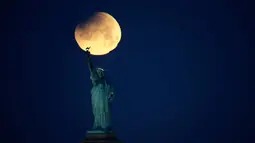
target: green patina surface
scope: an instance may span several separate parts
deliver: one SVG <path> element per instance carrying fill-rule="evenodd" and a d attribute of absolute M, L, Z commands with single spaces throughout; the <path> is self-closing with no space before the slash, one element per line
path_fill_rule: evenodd
<path fill-rule="evenodd" d="M 90 77 L 93 86 L 91 90 L 91 97 L 92 109 L 94 117 L 94 121 L 92 131 L 88 131 L 91 132 L 97 132 L 97 134 L 100 130 L 102 132 L 106 132 L 111 131 L 112 126 L 111 123 L 111 114 L 110 105 L 114 97 L 114 94 L 113 87 L 107 82 L 104 71 L 102 68 L 94 68 L 94 67 L 91 60 L 90 54 L 87 50 L 86 54 L 87 53 L 88 64 L 90 72 Z"/>

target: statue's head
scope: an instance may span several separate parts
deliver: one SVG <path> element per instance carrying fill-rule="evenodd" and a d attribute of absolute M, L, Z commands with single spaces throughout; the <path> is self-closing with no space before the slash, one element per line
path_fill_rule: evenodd
<path fill-rule="evenodd" d="M 100 68 L 96 68 L 96 71 L 99 77 L 102 78 L 104 77 L 104 69 Z"/>

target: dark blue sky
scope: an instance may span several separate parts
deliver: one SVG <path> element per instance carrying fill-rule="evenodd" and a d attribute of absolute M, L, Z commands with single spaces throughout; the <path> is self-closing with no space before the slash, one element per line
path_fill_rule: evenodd
<path fill-rule="evenodd" d="M 114 130 L 124 143 L 153 143 L 157 142 L 172 143 L 231 143 L 235 142 L 246 143 L 255 138 L 251 130 L 254 124 L 248 124 L 246 119 L 250 114 L 251 107 L 245 95 L 253 95 L 249 88 L 249 81 L 253 80 L 250 75 L 252 70 L 251 53 L 249 46 L 249 32 L 252 21 L 250 5 L 244 2 L 217 0 L 190 0 L 160 1 L 138 0 L 100 1 L 72 0 L 68 1 L 58 0 L 23 0 L 15 2 L 9 12 L 8 41 L 8 95 L 5 99 L 4 108 L 4 126 L 6 142 L 17 143 L 81 143 L 86 134 L 86 130 L 92 127 L 92 117 L 90 101 L 90 91 L 91 85 L 84 52 L 79 48 L 74 39 L 74 28 L 78 23 L 97 11 L 108 12 L 116 18 L 122 29 L 122 39 L 117 48 L 108 55 L 100 57 L 93 57 L 95 65 L 106 69 L 108 78 L 114 86 L 116 91 L 116 97 L 113 104 L 113 120 Z"/>

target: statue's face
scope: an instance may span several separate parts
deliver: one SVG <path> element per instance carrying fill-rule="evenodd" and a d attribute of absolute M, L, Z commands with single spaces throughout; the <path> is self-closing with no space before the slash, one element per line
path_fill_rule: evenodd
<path fill-rule="evenodd" d="M 104 70 L 100 68 L 96 68 L 98 69 L 96 70 L 100 78 L 104 77 Z"/>

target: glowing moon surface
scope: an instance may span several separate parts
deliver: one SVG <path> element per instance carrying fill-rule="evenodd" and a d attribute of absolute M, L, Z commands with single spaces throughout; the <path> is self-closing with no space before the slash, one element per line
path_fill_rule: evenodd
<path fill-rule="evenodd" d="M 121 30 L 119 25 L 117 21 L 110 15 L 104 12 L 97 12 L 91 17 L 86 21 L 77 25 L 75 29 L 75 39 L 77 42 L 80 48 L 84 50 L 88 47 L 91 47 L 89 51 L 93 55 L 104 55 L 115 49 L 120 41 L 121 37 Z"/>

